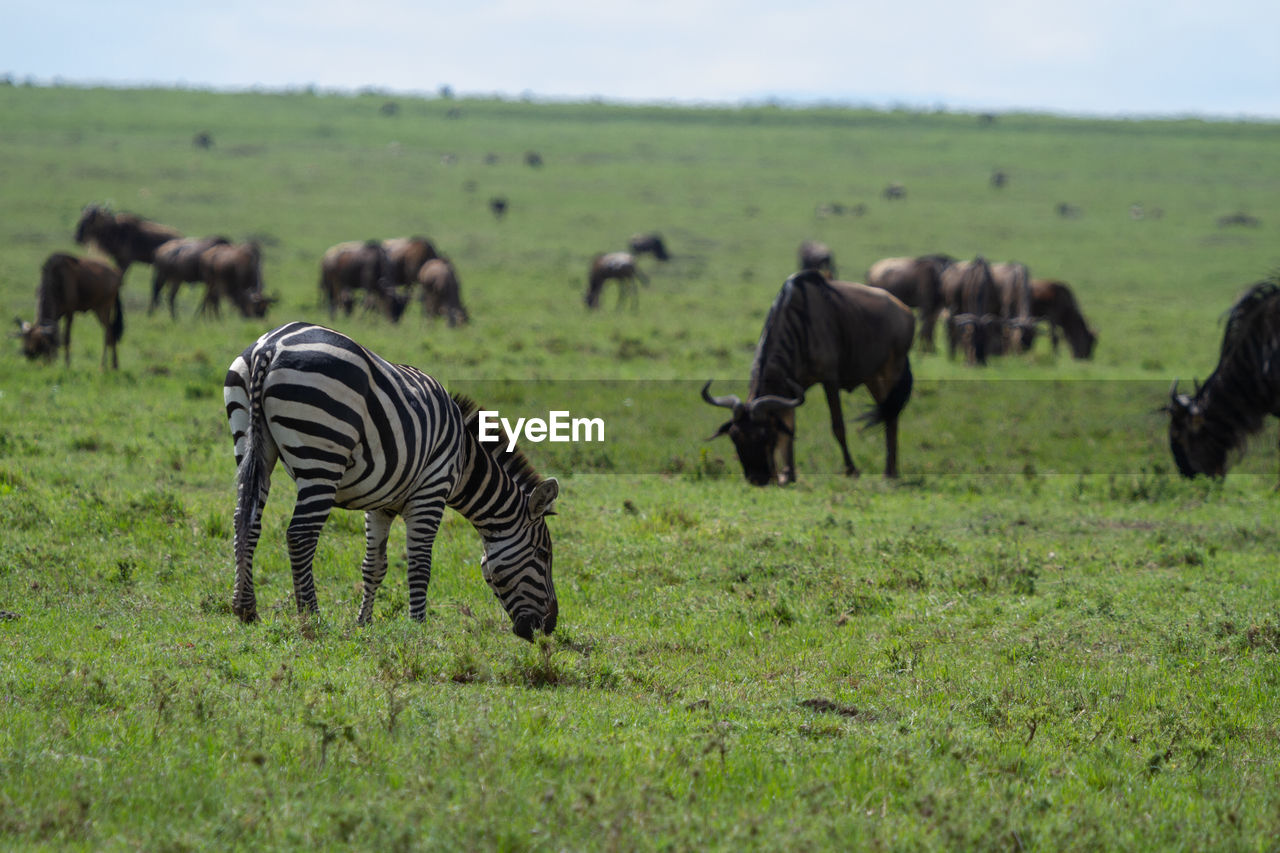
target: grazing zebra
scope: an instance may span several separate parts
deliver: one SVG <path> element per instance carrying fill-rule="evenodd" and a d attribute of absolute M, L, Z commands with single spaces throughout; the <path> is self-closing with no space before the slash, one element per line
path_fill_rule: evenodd
<path fill-rule="evenodd" d="M 223 392 L 238 464 L 235 542 L 236 576 L 232 607 L 243 622 L 257 619 L 251 564 L 276 459 L 280 459 L 297 486 L 297 501 L 286 533 L 298 612 L 318 610 L 311 565 L 321 529 L 333 506 L 365 511 L 366 551 L 362 566 L 363 594 L 357 622 L 369 623 L 376 592 L 387 570 L 386 541 L 394 516 L 404 516 L 407 528 L 409 616 L 416 621 L 424 620 L 433 541 L 447 504 L 474 524 L 484 544 L 482 573 L 512 619 L 514 634 L 531 641 L 535 628 L 549 634 L 556 627 L 557 603 L 552 580 L 552 544 L 544 518 L 559 491 L 555 478 L 541 479 L 518 452 L 479 442 L 475 403 L 462 397 L 451 397 L 435 379 L 410 366 L 391 364 L 339 333 L 313 324 L 291 323 L 263 335 L 231 363 Z"/>

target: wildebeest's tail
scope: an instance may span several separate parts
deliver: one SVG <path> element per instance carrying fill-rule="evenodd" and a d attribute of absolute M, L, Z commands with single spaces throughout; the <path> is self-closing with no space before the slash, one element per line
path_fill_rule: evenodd
<path fill-rule="evenodd" d="M 904 360 L 903 368 L 897 380 L 887 396 L 858 419 L 864 421 L 864 428 L 870 428 L 897 417 L 905 407 L 910 398 L 913 387 L 913 376 L 910 365 L 909 358 Z"/>
<path fill-rule="evenodd" d="M 260 499 L 267 479 L 270 475 L 266 462 L 266 419 L 262 404 L 263 388 L 275 349 L 269 346 L 255 349 L 250 357 L 246 389 L 248 423 L 246 428 L 244 449 L 237 474 L 237 497 L 234 518 L 235 545 L 237 566 L 241 566 L 254 539 L 253 526 L 260 513 Z"/>
<path fill-rule="evenodd" d="M 124 333 L 124 321 L 122 300 L 118 290 L 117 292 L 110 329 L 113 341 L 117 343 L 121 341 Z"/>

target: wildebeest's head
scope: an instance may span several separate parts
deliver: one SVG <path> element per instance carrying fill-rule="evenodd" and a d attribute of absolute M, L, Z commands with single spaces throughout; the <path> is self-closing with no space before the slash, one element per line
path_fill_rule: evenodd
<path fill-rule="evenodd" d="M 728 408 L 732 411 L 732 418 L 723 424 L 711 438 L 727 434 L 733 442 L 742 466 L 745 478 L 754 485 L 765 486 L 777 480 L 777 472 L 774 452 L 780 435 L 792 435 L 791 429 L 782 416 L 803 402 L 803 398 L 785 398 L 773 395 L 758 397 L 744 404 L 735 394 L 716 398 L 709 394 L 710 380 L 702 388 L 702 398 L 711 405 Z"/>
<path fill-rule="evenodd" d="M 111 214 L 103 207 L 97 204 L 89 204 L 83 210 L 77 225 L 74 238 L 76 243 L 81 245 L 85 244 L 104 223 L 110 220 Z"/>
<path fill-rule="evenodd" d="M 1195 395 L 1178 394 L 1176 379 L 1170 390 L 1170 400 L 1165 409 L 1170 414 L 1169 437 L 1171 450 L 1179 472 L 1187 478 L 1203 475 L 1222 477 L 1226 474 L 1227 449 L 1223 442 L 1217 441 L 1206 427 L 1203 407 L 1198 388 Z"/>
<path fill-rule="evenodd" d="M 24 356 L 30 360 L 38 358 L 52 359 L 59 345 L 59 337 L 56 325 L 37 325 L 14 318 L 20 330 L 14 335 L 20 339 Z"/>

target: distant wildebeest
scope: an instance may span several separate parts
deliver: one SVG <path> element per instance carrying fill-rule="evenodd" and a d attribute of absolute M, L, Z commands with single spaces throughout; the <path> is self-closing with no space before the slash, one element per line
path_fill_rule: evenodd
<path fill-rule="evenodd" d="M 183 236 L 176 229 L 147 220 L 133 214 L 126 213 L 114 214 L 107 207 L 91 204 L 85 207 L 77 224 L 74 237 L 77 244 L 93 246 L 113 259 L 120 271 L 122 280 L 130 264 L 135 262 L 152 263 L 157 249 L 166 242 Z"/>
<path fill-rule="evenodd" d="M 915 257 L 885 258 L 873 264 L 868 271 L 866 284 L 887 290 L 907 305 L 917 310 L 920 324 L 917 337 L 923 350 L 930 353 L 935 350 L 935 328 L 937 319 L 943 308 L 941 293 L 941 279 L 943 271 L 955 260 L 948 255 L 942 254 L 934 254 Z"/>
<path fill-rule="evenodd" d="M 52 359 L 58 347 L 63 345 L 65 364 L 69 366 L 71 353 L 71 327 L 74 313 L 93 311 L 104 328 L 104 343 L 101 366 L 105 368 L 108 348 L 111 353 L 111 366 L 118 369 L 117 344 L 123 336 L 124 323 L 120 291 L 122 277 L 117 269 L 101 261 L 56 252 L 48 257 L 42 267 L 40 284 L 37 293 L 37 313 L 34 325 L 17 319 L 24 355 L 30 359 L 41 357 Z M 65 325 L 60 334 L 57 321 L 65 319 Z"/>
<path fill-rule="evenodd" d="M 798 261 L 799 271 L 810 270 L 815 270 L 823 274 L 829 279 L 835 279 L 837 274 L 832 251 L 826 244 L 817 241 L 805 240 L 800 245 L 798 249 Z"/>
<path fill-rule="evenodd" d="M 1002 321 L 1003 353 L 1021 353 L 1029 351 L 1034 342 L 1036 328 L 1031 305 L 1030 274 L 1026 264 L 1005 262 L 990 265 L 991 275 L 999 296 L 999 315 Z"/>
<path fill-rule="evenodd" d="M 435 258 L 423 265 L 418 274 L 418 280 L 422 288 L 421 297 L 424 316 L 443 316 L 447 318 L 448 326 L 453 327 L 469 322 L 469 316 L 460 299 L 460 287 L 453 264 L 445 258 Z"/>
<path fill-rule="evenodd" d="M 670 256 L 666 248 L 661 235 L 655 232 L 634 234 L 629 240 L 629 248 L 634 255 L 651 254 L 656 260 L 664 262 L 669 260 Z"/>
<path fill-rule="evenodd" d="M 1218 218 L 1216 224 L 1220 227 L 1240 226 L 1253 227 L 1258 227 L 1261 223 L 1259 219 L 1251 215 L 1241 212 L 1233 214 L 1227 215 Z"/>
<path fill-rule="evenodd" d="M 337 244 L 329 248 L 322 257 L 320 283 L 321 297 L 332 318 L 340 306 L 348 316 L 352 311 L 354 292 L 362 290 L 371 295 L 380 309 L 395 323 L 399 320 L 407 303 L 407 296 L 397 291 L 390 280 L 391 266 L 387 253 L 380 241 L 371 240 L 364 242 L 354 241 Z"/>
<path fill-rule="evenodd" d="M 504 197 L 493 197 L 488 201 L 489 208 L 495 219 L 500 220 L 504 217 L 508 209 L 508 200 Z"/>
<path fill-rule="evenodd" d="M 203 131 L 195 134 L 193 138 L 193 147 L 207 150 L 213 148 L 214 142 L 211 132 Z"/>
<path fill-rule="evenodd" d="M 600 295 L 605 282 L 612 279 L 618 282 L 619 298 L 617 306 L 621 308 L 629 291 L 631 295 L 633 308 L 638 307 L 638 289 L 635 283 L 636 279 L 647 286 L 648 278 L 637 266 L 634 255 L 625 252 L 600 253 L 593 257 L 589 270 L 588 287 L 584 299 L 586 305 L 590 310 L 598 307 Z"/>
<path fill-rule="evenodd" d="M 967 363 L 985 365 L 988 356 L 998 354 L 1002 345 L 1002 323 L 999 313 L 1000 297 L 987 262 L 980 256 L 972 261 L 958 261 L 947 267 L 942 276 L 941 291 L 943 302 L 949 313 L 947 325 L 949 357 L 954 358 L 957 349 L 963 350 Z"/>
<path fill-rule="evenodd" d="M 440 256 L 430 240 L 421 236 L 388 238 L 381 243 L 386 256 L 386 277 L 391 284 L 399 286 L 412 287 L 417 280 L 419 271 L 425 263 Z"/>
<path fill-rule="evenodd" d="M 535 168 L 541 167 L 543 164 L 543 158 L 537 151 L 527 151 L 524 157 L 525 163 L 529 166 Z"/>
<path fill-rule="evenodd" d="M 1008 179 L 1007 173 L 1002 170 L 994 170 L 991 175 L 990 181 L 992 188 L 1001 189 L 1006 185 Z"/>
<path fill-rule="evenodd" d="M 1203 386 L 1196 385 L 1193 395 L 1178 394 L 1176 379 L 1172 386 L 1167 410 L 1170 415 L 1169 436 L 1171 450 L 1180 473 L 1187 477 L 1202 475 L 1224 477 L 1228 467 L 1228 457 L 1245 443 L 1248 436 L 1262 429 L 1267 414 L 1280 416 L 1280 280 L 1280 276 L 1256 284 L 1235 303 L 1228 316 L 1218 364 Z"/>
<path fill-rule="evenodd" d="M 888 185 L 883 192 L 883 197 L 887 200 L 900 200 L 906 198 L 906 189 L 904 185 L 895 182 Z"/>
<path fill-rule="evenodd" d="M 1057 204 L 1055 209 L 1058 215 L 1063 218 L 1077 218 L 1081 216 L 1082 211 L 1078 206 L 1065 202 L 1061 202 Z"/>
<path fill-rule="evenodd" d="M 214 246 L 229 243 L 225 237 L 216 236 L 204 238 L 181 238 L 169 241 L 161 245 L 154 253 L 152 291 L 148 314 L 152 314 L 160 302 L 162 291 L 168 287 L 168 305 L 172 317 L 176 318 L 176 297 L 181 284 L 204 282 L 204 276 L 200 259 L 205 251 Z"/>
<path fill-rule="evenodd" d="M 1081 312 L 1077 301 L 1069 286 L 1061 281 L 1038 279 L 1032 279 L 1030 287 L 1031 295 L 1031 309 L 1033 317 L 1045 321 L 1049 326 L 1053 353 L 1058 353 L 1060 332 L 1065 337 L 1074 357 L 1078 359 L 1091 359 L 1098 335 L 1087 324 Z"/>
<path fill-rule="evenodd" d="M 911 396 L 912 380 L 909 358 L 915 323 L 912 311 L 888 291 L 853 283 L 828 280 L 821 274 L 809 269 L 789 276 L 771 307 L 758 341 L 745 403 L 735 396 L 712 397 L 709 380 L 701 391 L 705 402 L 730 409 L 733 415 L 712 437 L 728 434 L 734 444 L 748 482 L 762 486 L 776 480 L 780 485 L 794 481 L 795 408 L 803 402 L 805 389 L 821 383 L 828 403 L 832 432 L 842 451 L 846 474 L 856 476 L 859 472 L 849 453 L 839 394 L 865 384 L 876 404 L 864 417 L 868 425 L 885 424 L 885 478 L 897 477 L 897 419 Z"/>
<path fill-rule="evenodd" d="M 261 251 L 258 242 L 250 241 L 242 244 L 220 244 L 212 246 L 203 253 L 201 260 L 202 276 L 207 286 L 205 300 L 201 310 L 211 310 L 215 316 L 220 316 L 220 299 L 227 298 L 247 318 L 263 318 L 274 300 L 264 295 L 261 268 Z"/>

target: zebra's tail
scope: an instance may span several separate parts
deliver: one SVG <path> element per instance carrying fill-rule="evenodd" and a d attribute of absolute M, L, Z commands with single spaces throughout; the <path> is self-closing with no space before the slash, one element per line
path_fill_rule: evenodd
<path fill-rule="evenodd" d="M 266 464 L 266 421 L 262 406 L 263 386 L 274 355 L 272 348 L 255 349 L 248 366 L 248 377 L 246 390 L 248 422 L 245 435 L 244 452 L 237 473 L 237 498 L 234 519 L 237 568 L 249 565 L 252 544 L 256 538 L 252 530 L 261 510 L 260 502 L 266 478 L 271 476 Z"/>

